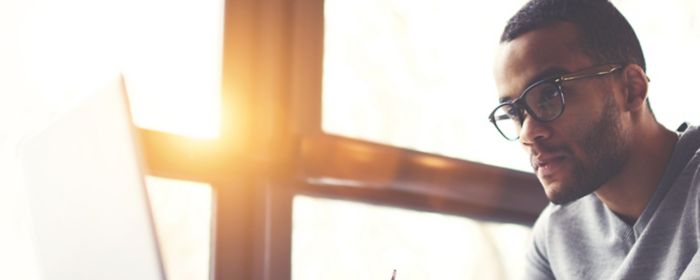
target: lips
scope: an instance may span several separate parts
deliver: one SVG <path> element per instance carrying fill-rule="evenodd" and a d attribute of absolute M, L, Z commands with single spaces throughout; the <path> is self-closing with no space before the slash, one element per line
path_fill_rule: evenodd
<path fill-rule="evenodd" d="M 540 177 L 545 177 L 550 176 L 554 174 L 561 169 L 565 161 L 566 157 L 564 154 L 540 154 L 537 156 L 532 156 L 532 164 L 534 168 L 536 174 Z"/>

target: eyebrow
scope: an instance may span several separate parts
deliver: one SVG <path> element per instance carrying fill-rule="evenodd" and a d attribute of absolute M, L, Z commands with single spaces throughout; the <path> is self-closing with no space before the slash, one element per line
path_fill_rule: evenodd
<path fill-rule="evenodd" d="M 521 94 L 526 89 L 535 83 L 545 79 L 550 78 L 561 75 L 564 75 L 570 72 L 566 69 L 562 67 L 550 67 L 539 73 L 529 80 L 526 87 L 519 93 Z M 504 103 L 513 99 L 509 96 L 499 97 L 499 103 Z"/>

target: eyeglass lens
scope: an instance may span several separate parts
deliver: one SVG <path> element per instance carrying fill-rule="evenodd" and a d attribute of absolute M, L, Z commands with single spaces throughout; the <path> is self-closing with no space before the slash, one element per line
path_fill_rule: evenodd
<path fill-rule="evenodd" d="M 529 108 L 528 113 L 533 114 L 538 121 L 550 121 L 556 119 L 562 113 L 564 105 L 562 93 L 557 85 L 553 83 L 541 83 L 529 89 L 523 96 L 524 105 Z M 498 108 L 494 114 L 494 118 L 496 126 L 503 136 L 511 140 L 516 140 L 519 136 L 522 122 L 521 115 L 518 108 L 512 104 L 504 104 Z"/>

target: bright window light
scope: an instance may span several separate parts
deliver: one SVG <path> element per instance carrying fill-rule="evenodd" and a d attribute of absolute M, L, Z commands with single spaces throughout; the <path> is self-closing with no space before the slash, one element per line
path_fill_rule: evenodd
<path fill-rule="evenodd" d="M 160 0 L 134 1 L 130 0 L 129 20 L 124 22 L 127 30 L 124 63 L 124 72 L 128 91 L 132 100 L 132 109 L 136 124 L 146 128 L 170 132 L 200 138 L 214 138 L 218 136 L 220 121 L 220 93 L 223 32 L 223 0 L 193 1 L 170 1 Z"/>
<path fill-rule="evenodd" d="M 525 253 L 530 237 L 530 227 L 512 224 L 487 223 L 462 217 L 331 199 L 296 196 L 293 203 L 292 264 L 292 279 L 390 279 L 393 269 L 397 270 L 397 279 L 405 280 L 416 279 L 517 279 L 524 267 Z"/>

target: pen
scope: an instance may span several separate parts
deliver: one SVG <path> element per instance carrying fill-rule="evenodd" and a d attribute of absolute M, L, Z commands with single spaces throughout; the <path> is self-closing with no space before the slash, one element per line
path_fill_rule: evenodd
<path fill-rule="evenodd" d="M 395 280 L 396 274 L 396 269 L 394 269 L 392 275 L 391 280 Z"/>

